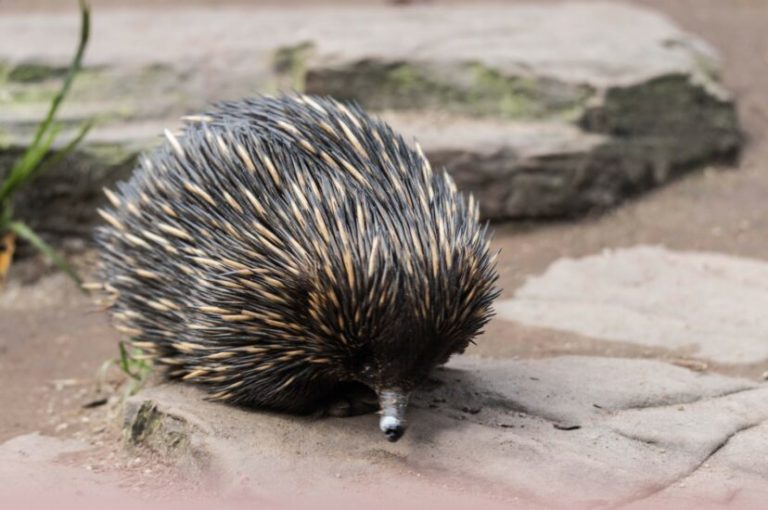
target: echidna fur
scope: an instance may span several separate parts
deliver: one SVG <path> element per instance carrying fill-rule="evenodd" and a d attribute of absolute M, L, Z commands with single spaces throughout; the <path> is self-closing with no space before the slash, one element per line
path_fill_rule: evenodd
<path fill-rule="evenodd" d="M 477 202 L 459 192 L 447 172 L 433 170 L 418 146 L 411 147 L 385 123 L 367 115 L 358 106 L 299 94 L 220 103 L 205 115 L 188 117 L 180 134 L 166 132 L 167 142 L 141 159 L 132 177 L 106 193 L 113 207 L 99 211 L 107 223 L 96 232 L 102 256 L 101 280 L 111 296 L 111 311 L 116 327 L 155 362 L 168 367 L 168 376 L 204 385 L 215 400 L 300 413 L 314 411 L 346 382 L 361 382 L 380 394 L 406 396 L 437 366 L 464 349 L 490 318 L 497 277 L 486 226 L 480 223 Z"/>

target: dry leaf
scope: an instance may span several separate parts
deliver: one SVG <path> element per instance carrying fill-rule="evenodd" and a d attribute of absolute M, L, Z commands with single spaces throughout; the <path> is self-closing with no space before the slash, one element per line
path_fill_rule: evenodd
<path fill-rule="evenodd" d="M 16 235 L 12 232 L 7 232 L 0 239 L 0 285 L 4 281 L 10 266 L 14 254 Z"/>

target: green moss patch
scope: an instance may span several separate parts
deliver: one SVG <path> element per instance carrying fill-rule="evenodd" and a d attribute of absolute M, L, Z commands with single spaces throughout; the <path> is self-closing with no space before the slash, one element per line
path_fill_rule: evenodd
<path fill-rule="evenodd" d="M 309 42 L 305 42 L 298 45 L 280 48 L 274 53 L 272 66 L 276 77 L 275 90 L 288 89 L 299 91 L 304 91 L 305 87 L 307 70 L 307 63 L 309 58 L 315 47 L 313 43 Z"/>
<path fill-rule="evenodd" d="M 10 69 L 7 75 L 7 80 L 11 82 L 22 83 L 36 83 L 50 80 L 63 78 L 66 74 L 68 70 L 66 66 L 54 66 L 38 63 L 23 63 L 17 65 Z"/>
<path fill-rule="evenodd" d="M 368 60 L 340 68 L 318 68 L 307 71 L 305 88 L 308 92 L 331 95 L 338 98 L 355 100 L 372 109 L 432 109 L 467 115 L 488 116 L 511 119 L 542 119 L 555 118 L 574 120 L 580 116 L 593 92 L 589 87 L 569 85 L 552 79 L 508 76 L 481 64 L 471 63 L 458 66 L 446 66 L 406 63 L 389 63 Z"/>
<path fill-rule="evenodd" d="M 168 456 L 188 450 L 190 445 L 186 422 L 158 411 L 156 402 L 150 401 L 145 401 L 136 412 L 135 416 L 127 423 L 125 431 L 129 443 L 135 446 L 142 446 L 147 447 L 156 452 Z"/>

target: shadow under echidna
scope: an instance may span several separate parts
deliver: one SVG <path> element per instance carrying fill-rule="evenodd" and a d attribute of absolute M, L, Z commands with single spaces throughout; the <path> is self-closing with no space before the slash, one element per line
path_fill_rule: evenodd
<path fill-rule="evenodd" d="M 402 437 L 409 394 L 454 353 L 462 352 L 491 316 L 497 277 L 486 226 L 479 223 L 478 207 L 473 198 L 458 192 L 448 173 L 433 170 L 418 146 L 410 147 L 388 125 L 365 114 L 358 106 L 302 94 L 277 97 L 262 97 L 218 104 L 207 114 L 187 117 L 181 134 L 166 133 L 167 143 L 142 158 L 131 179 L 106 194 L 113 207 L 99 211 L 107 223 L 98 229 L 103 289 L 110 294 L 111 312 L 117 328 L 130 337 L 133 345 L 167 368 L 167 376 L 204 385 L 214 400 L 298 413 L 324 412 L 338 416 L 381 410 L 380 428 L 392 442 Z"/>

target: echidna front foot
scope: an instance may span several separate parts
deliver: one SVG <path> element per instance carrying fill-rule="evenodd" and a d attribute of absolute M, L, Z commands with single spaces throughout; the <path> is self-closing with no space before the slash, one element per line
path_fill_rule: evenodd
<path fill-rule="evenodd" d="M 378 398 L 375 392 L 367 386 L 361 383 L 353 382 L 346 382 L 340 384 L 334 393 L 320 409 L 320 414 L 324 416 L 343 417 L 348 417 L 371 413 L 376 411 L 379 407 Z"/>

